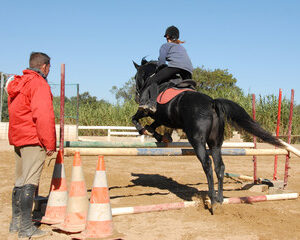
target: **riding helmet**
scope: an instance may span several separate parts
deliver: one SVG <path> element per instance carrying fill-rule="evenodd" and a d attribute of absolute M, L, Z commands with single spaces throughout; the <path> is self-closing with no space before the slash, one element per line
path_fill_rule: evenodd
<path fill-rule="evenodd" d="M 174 40 L 178 40 L 179 38 L 179 32 L 178 28 L 174 26 L 171 26 L 166 29 L 164 37 L 167 37 L 167 35 L 169 39 Z"/>

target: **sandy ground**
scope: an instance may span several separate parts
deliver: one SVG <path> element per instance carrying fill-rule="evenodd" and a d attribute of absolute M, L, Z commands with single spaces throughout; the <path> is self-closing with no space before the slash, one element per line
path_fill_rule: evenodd
<path fill-rule="evenodd" d="M 276 239 L 300 239 L 300 199 L 294 200 L 266 202 L 250 204 L 223 205 L 215 215 L 211 215 L 209 211 L 202 205 L 185 209 L 120 216 L 113 217 L 114 230 L 125 235 L 122 239 L 136 240 L 141 239 L 172 239 L 176 240 L 229 239 L 257 239 L 261 240 Z M 141 205 L 197 200 L 206 193 L 207 183 L 200 163 L 194 156 L 176 157 L 110 157 L 105 158 L 110 197 L 112 207 L 136 206 Z M 8 230 L 11 213 L 11 192 L 14 180 L 14 156 L 7 142 L 1 141 L 0 148 L 0 187 L 1 191 L 0 202 L 0 239 L 17 239 L 16 235 L 9 234 Z M 226 172 L 250 175 L 252 174 L 252 157 L 224 157 Z M 258 195 L 264 195 L 268 192 L 253 192 L 241 189 L 246 182 L 234 179 L 225 179 L 224 190 L 224 197 Z M 287 191 L 294 192 L 300 192 L 300 158 L 293 156 L 290 161 L 290 176 Z M 97 157 L 82 157 L 84 174 L 89 195 L 92 185 L 97 161 Z M 48 158 L 42 175 L 39 195 L 46 196 L 49 190 L 55 160 Z M 258 175 L 265 178 L 272 179 L 274 157 L 258 157 Z M 44 239 L 53 239 L 57 240 L 70 239 L 70 236 L 63 233 L 53 232 L 51 226 L 44 225 L 40 228 L 52 231 L 52 236 L 45 237 Z M 65 161 L 65 169 L 68 181 L 70 181 L 73 157 L 67 157 Z M 279 157 L 278 178 L 283 179 L 285 157 Z M 300 145 L 295 145 L 299 150 Z"/>

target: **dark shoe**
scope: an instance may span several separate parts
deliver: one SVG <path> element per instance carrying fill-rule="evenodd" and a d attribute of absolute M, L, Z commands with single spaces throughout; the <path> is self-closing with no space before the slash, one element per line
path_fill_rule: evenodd
<path fill-rule="evenodd" d="M 50 233 L 46 231 L 43 231 L 37 228 L 36 226 L 32 225 L 30 228 L 25 231 L 19 232 L 18 237 L 20 239 L 24 238 L 25 239 L 29 239 L 27 238 L 34 239 L 40 238 L 50 235 Z"/>
<path fill-rule="evenodd" d="M 12 197 L 12 219 L 10 224 L 9 231 L 11 233 L 16 233 L 19 231 L 20 225 L 21 216 L 20 203 L 20 197 L 22 189 L 22 187 L 15 187 L 13 188 Z"/>
<path fill-rule="evenodd" d="M 21 216 L 20 227 L 18 235 L 19 238 L 38 238 L 43 237 L 48 235 L 48 232 L 43 231 L 39 229 L 35 226 L 34 225 L 32 221 L 32 210 L 34 198 L 35 191 L 37 186 L 30 184 L 28 184 L 23 186 L 20 196 L 20 204 Z"/>

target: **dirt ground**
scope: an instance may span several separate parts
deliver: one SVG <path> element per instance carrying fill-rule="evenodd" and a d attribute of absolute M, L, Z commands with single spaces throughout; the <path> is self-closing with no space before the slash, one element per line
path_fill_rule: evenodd
<path fill-rule="evenodd" d="M 144 239 L 150 240 L 159 239 L 163 240 L 167 239 L 178 240 L 228 239 L 232 240 L 239 239 L 259 240 L 290 239 L 300 239 L 300 199 L 295 200 L 273 201 L 249 204 L 223 205 L 215 215 L 211 215 L 209 211 L 202 205 L 183 209 L 113 217 L 114 229 L 125 236 L 121 239 L 135 240 Z M 111 203 L 111 207 L 122 207 L 197 200 L 207 192 L 207 183 L 202 167 L 195 156 L 159 157 L 115 157 L 106 156 L 105 160 Z M 6 142 L 1 142 L 7 147 L 0 150 L 0 188 L 1 192 L 0 201 L 0 239 L 17 239 L 16 235 L 10 235 L 8 231 L 11 214 L 11 192 L 14 180 L 14 158 L 13 153 Z M 226 167 L 226 172 L 239 174 L 252 175 L 252 157 L 223 157 Z M 224 182 L 224 197 L 259 195 L 267 194 L 267 192 L 253 192 L 241 189 L 245 183 L 239 180 L 226 178 Z M 290 163 L 290 174 L 287 191 L 300 193 L 300 159 L 293 154 Z M 86 157 L 82 156 L 83 168 L 89 195 L 92 187 L 97 160 L 97 156 L 93 157 Z M 55 160 L 48 158 L 41 179 L 39 195 L 47 196 L 49 189 Z M 258 157 L 258 176 L 272 179 L 274 157 Z M 65 169 L 68 181 L 70 181 L 73 157 L 66 157 L 65 162 Z M 285 157 L 281 156 L 278 160 L 278 179 L 283 179 Z M 52 235 L 44 238 L 57 240 L 70 239 L 69 235 L 52 231 Z M 41 229 L 52 230 L 51 226 L 42 225 Z M 268 146 L 259 144 L 260 149 Z M 294 145 L 299 149 L 300 145 Z"/>

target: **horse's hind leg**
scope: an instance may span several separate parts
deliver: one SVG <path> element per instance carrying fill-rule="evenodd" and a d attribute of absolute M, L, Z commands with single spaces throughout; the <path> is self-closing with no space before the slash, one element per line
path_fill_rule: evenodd
<path fill-rule="evenodd" d="M 222 203 L 223 201 L 223 185 L 225 166 L 223 160 L 222 161 L 221 149 L 223 141 L 224 131 L 224 123 L 221 118 L 220 120 L 217 116 L 214 112 L 212 124 L 212 128 L 207 142 L 209 147 L 211 151 L 211 153 L 214 163 L 214 167 L 215 171 L 218 181 L 218 202 Z"/>
<path fill-rule="evenodd" d="M 211 202 L 212 207 L 216 202 L 216 194 L 214 188 L 214 184 L 212 166 L 212 162 L 206 150 L 206 142 L 203 136 L 205 135 L 193 136 L 188 136 L 191 135 L 187 133 L 187 136 L 189 140 L 195 151 L 197 157 L 200 161 L 202 165 L 204 172 L 205 172 L 208 184 L 208 195 L 211 201 Z"/>
<path fill-rule="evenodd" d="M 218 179 L 218 196 L 217 201 L 221 203 L 223 202 L 223 184 L 224 176 L 225 166 L 222 159 L 221 154 L 221 148 L 219 147 L 211 147 L 211 152 L 214 163 L 215 171 L 216 175 Z"/>

